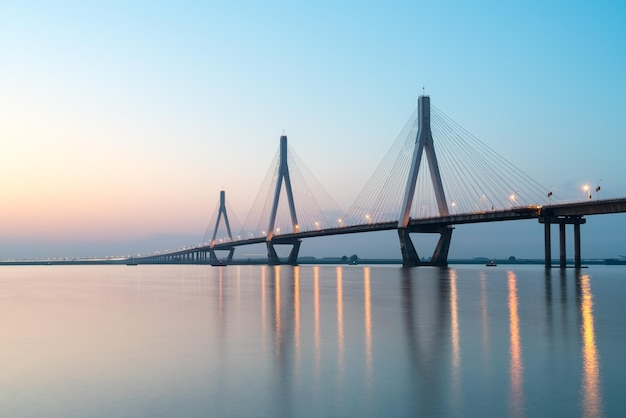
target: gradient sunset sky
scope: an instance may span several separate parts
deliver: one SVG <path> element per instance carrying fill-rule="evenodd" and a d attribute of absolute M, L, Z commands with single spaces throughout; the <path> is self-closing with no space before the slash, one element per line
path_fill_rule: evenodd
<path fill-rule="evenodd" d="M 584 199 L 583 184 L 601 185 L 603 198 L 626 196 L 626 124 L 626 3 L 621 1 L 431 2 L 240 2 L 66 1 L 44 2 L 18 1 L 0 3 L 0 259 L 40 257 L 117 255 L 195 244 L 201 240 L 223 188 L 241 220 L 246 216 L 285 130 L 291 146 L 340 205 L 347 210 L 413 112 L 423 85 L 435 106 L 564 200 Z M 626 233 L 626 215 L 610 215 L 583 226 L 583 257 L 607 257 L 626 253 Z M 450 257 L 474 257 L 491 250 L 479 252 L 468 231 L 454 235 Z M 521 256 L 542 257 L 543 247 L 530 249 L 522 240 L 509 250 Z M 542 243 L 542 229 L 534 223 L 533 240 Z M 389 255 L 400 257 L 396 242 Z"/>

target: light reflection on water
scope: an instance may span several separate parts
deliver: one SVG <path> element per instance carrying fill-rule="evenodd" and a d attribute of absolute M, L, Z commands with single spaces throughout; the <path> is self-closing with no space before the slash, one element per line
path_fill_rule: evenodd
<path fill-rule="evenodd" d="M 320 352 L 320 309 L 319 286 L 319 266 L 313 267 L 314 277 L 314 342 L 315 364 L 315 380 L 318 380 L 320 376 L 320 363 L 321 359 Z"/>
<path fill-rule="evenodd" d="M 373 373 L 372 339 L 372 327 L 371 304 L 370 268 L 365 266 L 363 270 L 364 274 L 364 311 L 365 333 L 365 357 L 367 398 L 371 397 Z"/>
<path fill-rule="evenodd" d="M 510 400 L 511 416 L 515 417 L 519 417 L 523 416 L 523 386 L 522 388 L 523 373 L 522 354 L 520 332 L 520 321 L 518 311 L 518 302 L 516 276 L 513 271 L 508 271 L 508 297 L 509 317 L 510 339 L 510 377 L 511 381 L 510 388 Z"/>
<path fill-rule="evenodd" d="M 587 275 L 582 275 L 580 279 L 581 283 L 582 297 L 581 309 L 582 321 L 581 331 L 583 342 L 582 348 L 583 360 L 582 387 L 583 397 L 582 402 L 584 417 L 602 417 L 602 402 L 600 393 L 599 372 L 599 363 L 595 340 L 592 294 L 590 284 L 590 277 Z"/>
<path fill-rule="evenodd" d="M 592 417 L 620 415 L 625 406 L 621 390 L 626 367 L 622 359 L 626 338 L 621 296 L 626 288 L 620 268 L 593 267 L 580 274 L 574 270 L 545 272 L 542 267 L 516 266 L 507 269 L 461 266 L 449 269 L 422 268 L 406 270 L 393 266 L 233 266 L 217 268 L 205 266 L 103 266 L 99 267 L 7 267 L 0 270 L 0 416 L 24 417 L 193 416 L 512 416 L 575 416 Z"/>
<path fill-rule="evenodd" d="M 450 327 L 451 331 L 452 365 L 451 400 L 454 404 L 453 406 L 455 415 L 459 414 L 460 404 L 461 399 L 460 395 L 461 375 L 461 352 L 457 299 L 457 277 L 455 269 L 449 269 L 450 293 L 449 299 L 450 309 Z"/>
<path fill-rule="evenodd" d="M 337 339 L 338 343 L 337 358 L 337 366 L 339 382 L 339 388 L 343 390 L 344 362 L 344 336 L 343 313 L 343 297 L 342 266 L 336 267 L 337 281 Z"/>
<path fill-rule="evenodd" d="M 480 285 L 480 295 L 481 317 L 481 330 L 482 342 L 481 349 L 483 353 L 483 363 L 487 368 L 490 363 L 491 365 L 489 338 L 489 324 L 487 288 L 487 277 L 484 271 L 479 271 Z"/>

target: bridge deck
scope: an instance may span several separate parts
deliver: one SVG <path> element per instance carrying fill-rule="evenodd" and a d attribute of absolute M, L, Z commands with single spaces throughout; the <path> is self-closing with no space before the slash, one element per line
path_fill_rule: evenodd
<path fill-rule="evenodd" d="M 563 203 L 541 206 L 522 206 L 509 209 L 483 212 L 456 214 L 440 217 L 423 218 L 410 220 L 409 226 L 419 229 L 421 227 L 455 225 L 490 222 L 536 219 L 544 217 L 556 217 L 579 216 L 626 212 L 626 198 L 619 198 L 581 202 Z M 398 229 L 398 221 L 388 221 L 390 222 L 374 223 L 332 228 L 277 235 L 273 235 L 272 242 L 276 244 L 289 243 L 296 239 L 349 234 L 368 232 L 393 230 Z M 205 252 L 211 250 L 228 250 L 241 246 L 266 243 L 266 237 L 258 237 L 248 239 L 238 240 L 214 245 L 198 246 L 186 248 L 154 256 L 137 257 L 133 259 L 138 260 L 164 256 L 175 256 L 198 252 Z"/>

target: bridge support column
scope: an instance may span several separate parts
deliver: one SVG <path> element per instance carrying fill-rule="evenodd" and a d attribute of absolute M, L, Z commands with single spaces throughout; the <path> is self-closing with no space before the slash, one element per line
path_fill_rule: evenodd
<path fill-rule="evenodd" d="M 544 264 L 546 269 L 552 268 L 551 253 L 551 225 L 549 221 L 544 223 Z"/>
<path fill-rule="evenodd" d="M 539 222 L 544 224 L 545 268 L 551 268 L 551 243 L 550 228 L 551 224 L 559 224 L 559 268 L 566 268 L 567 261 L 566 258 L 566 225 L 572 224 L 574 228 L 574 268 L 582 268 L 580 225 L 586 223 L 586 219 L 580 215 L 575 215 L 571 216 L 544 216 L 539 218 Z"/>
<path fill-rule="evenodd" d="M 581 268 L 581 253 L 580 230 L 580 223 L 575 223 L 574 226 L 574 264 L 575 268 Z"/>
<path fill-rule="evenodd" d="M 449 226 L 444 226 L 439 230 L 440 236 L 438 242 L 432 257 L 431 261 L 434 265 L 441 266 L 448 266 L 447 259 L 452 235 L 453 227 Z"/>
<path fill-rule="evenodd" d="M 436 225 L 422 226 L 418 229 L 410 224 L 410 216 L 423 154 L 425 153 L 439 213 L 440 216 L 449 216 L 449 211 L 437 160 L 431 129 L 430 97 L 423 95 L 418 98 L 418 128 L 409 173 L 407 180 L 398 226 L 398 230 L 404 267 L 412 267 L 422 265 L 447 266 L 447 257 L 453 228 L 448 225 Z M 429 263 L 421 261 L 409 236 L 411 232 L 440 233 L 440 238 Z"/>
<path fill-rule="evenodd" d="M 216 265 L 223 265 L 230 264 L 232 260 L 235 248 L 234 247 L 229 249 L 228 248 L 229 253 L 225 260 L 218 257 L 214 249 L 212 248 L 208 250 L 209 252 L 209 256 L 210 264 L 215 266 Z"/>
<path fill-rule="evenodd" d="M 279 241 L 275 240 L 271 241 L 266 241 L 266 243 L 268 254 L 268 265 L 278 265 L 285 264 L 294 266 L 298 264 L 297 261 L 301 240 L 297 238 L 291 239 L 282 239 Z M 276 251 L 274 247 L 275 244 L 279 244 L 292 245 L 292 248 L 286 260 L 284 261 L 280 260 Z"/>
<path fill-rule="evenodd" d="M 564 223 L 560 223 L 559 226 L 559 264 L 560 268 L 566 268 L 566 232 Z"/>
<path fill-rule="evenodd" d="M 400 242 L 402 258 L 403 262 L 403 267 L 414 267 L 420 265 L 421 263 L 420 259 L 409 235 L 409 232 L 407 228 L 399 228 L 398 233 Z"/>
<path fill-rule="evenodd" d="M 400 243 L 404 267 L 414 267 L 424 265 L 444 267 L 448 265 L 447 259 L 452 235 L 453 227 L 446 225 L 438 225 L 440 226 L 422 227 L 416 228 L 410 226 L 406 228 L 398 228 L 398 232 Z M 410 233 L 439 233 L 440 237 L 431 258 L 429 262 L 425 262 L 420 259 L 410 237 Z"/>

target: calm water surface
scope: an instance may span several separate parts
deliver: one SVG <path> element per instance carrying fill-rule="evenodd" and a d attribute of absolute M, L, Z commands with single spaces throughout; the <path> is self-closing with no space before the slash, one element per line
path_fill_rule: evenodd
<path fill-rule="evenodd" d="M 446 417 L 614 417 L 626 415 L 626 308 L 626 268 L 619 266 L 593 266 L 589 269 L 545 272 L 542 266 L 454 266 L 449 269 L 423 268 L 406 270 L 393 266 L 311 266 L 289 267 L 232 266 L 219 268 L 204 266 L 58 266 L 50 267 L 1 267 L 0 275 L 0 417 L 301 417 L 336 416 L 382 417 L 403 416 Z"/>

